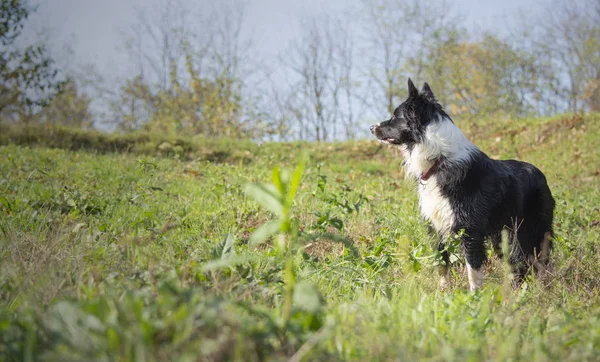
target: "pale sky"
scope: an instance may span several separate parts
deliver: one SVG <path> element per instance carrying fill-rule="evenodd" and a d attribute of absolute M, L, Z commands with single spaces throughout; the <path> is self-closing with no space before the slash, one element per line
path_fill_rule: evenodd
<path fill-rule="evenodd" d="M 123 34 L 135 18 L 135 7 L 144 7 L 145 0 L 38 0 L 39 10 L 35 20 L 37 28 L 46 32 L 51 36 L 53 52 L 66 56 L 63 52 L 64 45 L 68 44 L 74 54 L 69 55 L 68 65 L 93 63 L 102 71 L 116 71 L 125 60 L 123 53 Z M 259 51 L 267 57 L 274 56 L 286 47 L 290 40 L 296 36 L 299 30 L 297 23 L 299 16 L 308 17 L 325 13 L 333 14 L 351 9 L 361 2 L 357 0 L 249 0 L 244 2 L 246 6 L 245 30 L 252 33 Z M 506 24 L 505 17 L 519 10 L 533 11 L 548 0 L 505 0 L 501 1 L 477 0 L 451 0 L 450 3 L 464 15 L 468 26 L 503 31 Z M 211 2 L 204 0 L 191 0 L 201 6 Z"/>

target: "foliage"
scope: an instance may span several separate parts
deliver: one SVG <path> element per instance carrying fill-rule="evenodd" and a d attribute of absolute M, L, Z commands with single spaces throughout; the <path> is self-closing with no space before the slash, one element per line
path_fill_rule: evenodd
<path fill-rule="evenodd" d="M 245 188 L 246 193 L 275 215 L 277 219 L 263 224 L 254 231 L 249 240 L 250 245 L 260 245 L 273 237 L 275 249 L 280 263 L 284 265 L 283 270 L 283 299 L 279 307 L 280 313 L 270 317 L 275 331 L 284 345 L 294 334 L 302 338 L 302 334 L 317 330 L 323 326 L 321 311 L 323 306 L 322 298 L 315 284 L 297 281 L 297 275 L 301 258 L 302 246 L 297 220 L 293 219 L 291 211 L 295 195 L 300 185 L 305 161 L 301 161 L 292 175 L 277 168 L 273 169 L 272 178 L 273 184 L 248 184 Z M 212 270 L 217 267 L 247 261 L 247 257 L 235 260 L 226 255 L 217 260 L 205 265 L 204 270 Z"/>
<path fill-rule="evenodd" d="M 171 66 L 171 88 L 163 89 L 155 89 L 141 77 L 137 77 L 127 82 L 122 91 L 122 97 L 113 106 L 119 110 L 121 120 L 118 125 L 121 129 L 126 130 L 144 129 L 149 131 L 172 136 L 187 134 L 194 135 L 240 137 L 247 135 L 249 130 L 245 129 L 241 119 L 240 86 L 238 80 L 221 75 L 211 79 L 201 79 L 193 67 L 192 58 L 187 56 L 187 76 L 189 80 L 187 87 L 178 74 L 175 66 Z"/>
<path fill-rule="evenodd" d="M 454 117 L 469 119 L 475 117 L 523 116 L 534 113 L 536 104 L 532 102 L 540 98 L 536 93 L 540 81 L 537 72 L 536 58 L 531 54 L 519 51 L 506 42 L 488 34 L 480 42 L 472 43 L 466 41 L 441 44 L 439 48 L 431 49 L 424 66 L 424 79 L 430 79 L 439 99 Z M 465 67 L 470 70 L 465 73 Z"/>
<path fill-rule="evenodd" d="M 600 108 L 600 4 L 595 0 L 582 0 L 574 2 L 563 0 L 554 0 L 548 8 L 542 10 L 539 16 L 542 21 L 538 25 L 535 32 L 527 32 L 519 37 L 532 40 L 536 57 L 547 62 L 546 67 L 559 75 L 559 81 L 549 87 L 554 91 L 555 95 L 565 100 L 569 111 L 573 112 L 590 110 L 597 112 Z"/>
<path fill-rule="evenodd" d="M 38 44 L 30 45 L 22 49 L 16 45 L 16 41 L 22 34 L 26 23 L 30 15 L 35 9 L 28 5 L 26 0 L 1 0 L 0 5 L 0 42 L 1 46 L 0 55 L 0 119 L 19 119 L 27 122 L 28 117 L 47 104 L 60 89 L 62 83 L 58 79 L 58 72 L 53 61 L 47 54 L 47 50 L 44 44 Z"/>
<path fill-rule="evenodd" d="M 90 107 L 91 99 L 87 95 L 80 92 L 76 83 L 73 79 L 68 79 L 61 85 L 61 90 L 35 117 L 40 123 L 60 125 L 73 128 L 91 128 L 94 122 Z"/>
<path fill-rule="evenodd" d="M 248 55 L 249 46 L 246 42 L 246 36 L 241 30 L 243 19 L 244 5 L 223 3 L 216 6 L 203 7 L 199 13 L 195 13 L 192 3 L 181 1 L 154 1 L 146 7 L 136 9 L 133 23 L 129 31 L 125 32 L 126 46 L 134 76 L 123 79 L 121 89 L 110 96 L 110 103 L 117 120 L 109 120 L 121 130 L 129 131 L 142 129 L 171 136 L 192 135 L 201 135 L 209 137 L 251 137 L 264 135 L 263 125 L 254 112 L 253 98 L 256 94 L 246 81 L 254 63 Z"/>

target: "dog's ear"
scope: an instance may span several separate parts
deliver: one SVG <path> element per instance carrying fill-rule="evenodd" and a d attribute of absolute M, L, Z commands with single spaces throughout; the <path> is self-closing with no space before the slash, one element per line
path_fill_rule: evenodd
<path fill-rule="evenodd" d="M 431 102 L 436 103 L 437 101 L 430 87 L 426 81 L 423 85 L 421 92 L 421 95 Z"/>
<path fill-rule="evenodd" d="M 408 78 L 408 84 L 409 98 L 414 98 L 418 97 L 419 93 L 417 89 L 410 78 Z"/>

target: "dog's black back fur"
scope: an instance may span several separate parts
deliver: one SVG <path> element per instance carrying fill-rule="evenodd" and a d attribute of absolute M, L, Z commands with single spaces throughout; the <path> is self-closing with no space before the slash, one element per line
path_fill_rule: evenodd
<path fill-rule="evenodd" d="M 553 213 L 555 203 L 545 177 L 541 171 L 529 163 L 513 160 L 493 160 L 480 151 L 472 155 L 472 161 L 466 165 L 443 167 L 438 170 L 438 183 L 442 194 L 448 198 L 455 216 L 455 224 L 452 231 L 456 233 L 463 229 L 466 235 L 463 246 L 468 260 L 472 267 L 479 269 L 485 260 L 485 246 L 480 240 L 490 237 L 496 250 L 500 251 L 501 231 L 506 228 L 511 236 L 512 249 L 510 261 L 516 269 L 517 274 L 522 277 L 527 268 L 527 257 L 541 251 L 546 232 L 552 233 Z M 456 177 L 456 173 L 464 173 L 464 178 L 458 181 Z M 456 171 L 455 167 L 467 167 Z M 515 236 L 518 242 L 514 243 Z"/>

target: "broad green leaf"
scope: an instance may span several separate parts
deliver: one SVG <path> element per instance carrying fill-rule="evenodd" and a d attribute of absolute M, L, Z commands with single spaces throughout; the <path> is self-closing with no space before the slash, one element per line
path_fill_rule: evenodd
<path fill-rule="evenodd" d="M 257 229 L 254 232 L 251 236 L 249 240 L 250 245 L 257 245 L 262 243 L 275 234 L 280 230 L 281 224 L 279 220 L 275 220 L 266 223 L 262 225 Z"/>
<path fill-rule="evenodd" d="M 280 168 L 276 166 L 276 167 L 273 168 L 272 173 L 272 177 L 273 183 L 276 188 L 279 192 L 282 196 L 285 192 L 285 186 L 284 181 L 282 177 L 282 172 Z"/>
<path fill-rule="evenodd" d="M 224 239 L 214 246 L 211 252 L 212 259 L 223 259 L 228 258 L 235 255 L 235 247 L 234 249 L 235 241 L 235 236 L 231 234 L 227 234 Z"/>
<path fill-rule="evenodd" d="M 294 306 L 302 310 L 312 313 L 316 313 L 320 311 L 324 304 L 324 300 L 316 285 L 312 283 L 300 282 L 295 286 L 293 298 L 293 302 Z"/>
<path fill-rule="evenodd" d="M 292 176 L 289 187 L 286 197 L 286 205 L 291 205 L 298 189 L 300 184 L 305 167 L 305 155 L 302 159 L 296 168 Z"/>
<path fill-rule="evenodd" d="M 107 332 L 106 331 L 108 345 L 109 349 L 113 350 L 113 351 L 117 350 L 120 346 L 120 340 L 119 336 L 114 327 L 108 327 Z"/>
<path fill-rule="evenodd" d="M 260 184 L 247 184 L 244 191 L 247 195 L 251 197 L 258 203 L 269 210 L 277 215 L 277 216 L 282 217 L 284 213 L 283 208 L 282 196 L 281 195 L 274 185 Z"/>

